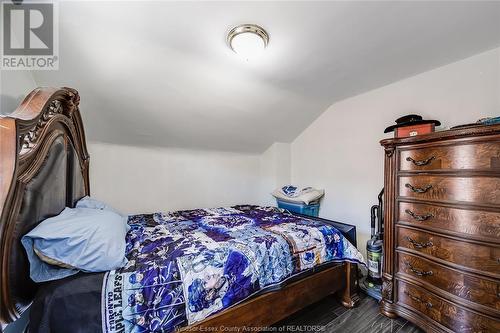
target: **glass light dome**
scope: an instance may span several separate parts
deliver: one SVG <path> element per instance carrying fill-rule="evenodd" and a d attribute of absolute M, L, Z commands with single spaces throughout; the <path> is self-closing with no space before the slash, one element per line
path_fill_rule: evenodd
<path fill-rule="evenodd" d="M 232 29 L 229 33 L 227 39 L 228 44 L 234 52 L 246 60 L 255 58 L 262 54 L 269 42 L 269 36 L 263 28 L 257 25 L 251 24 L 243 24 Z"/>

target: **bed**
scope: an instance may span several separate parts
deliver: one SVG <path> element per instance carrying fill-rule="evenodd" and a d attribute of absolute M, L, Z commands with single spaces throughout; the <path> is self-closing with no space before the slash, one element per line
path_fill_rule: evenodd
<path fill-rule="evenodd" d="M 136 273 L 134 264 L 119 271 L 99 273 L 83 273 L 64 279 L 41 284 L 34 283 L 29 277 L 29 264 L 26 254 L 20 244 L 20 238 L 45 219 L 57 215 L 66 207 L 73 207 L 78 200 L 90 194 L 89 181 L 89 155 L 87 151 L 84 130 L 79 111 L 79 96 L 76 90 L 69 88 L 37 88 L 29 94 L 14 113 L 0 120 L 0 243 L 1 275 L 0 320 L 4 323 L 12 322 L 31 305 L 31 317 L 30 332 L 120 332 L 124 331 L 147 332 L 156 329 L 140 329 L 136 319 L 132 329 L 115 320 L 125 309 L 126 296 L 118 286 L 117 281 L 124 278 L 133 282 L 130 276 Z M 182 241 L 189 242 L 193 230 L 204 229 L 203 240 L 209 232 L 211 242 L 221 235 L 234 236 L 249 225 L 236 225 L 230 230 L 223 230 L 230 221 L 258 224 L 259 230 L 276 235 L 273 241 L 287 238 L 287 225 L 301 230 L 315 228 L 331 236 L 332 242 L 323 244 L 317 255 L 310 256 L 309 249 L 291 248 L 293 255 L 289 261 L 296 267 L 281 278 L 265 283 L 260 275 L 258 285 L 245 290 L 245 297 L 234 297 L 222 307 L 220 299 L 207 305 L 195 300 L 188 306 L 194 310 L 186 314 L 175 328 L 190 331 L 226 331 L 230 328 L 239 327 L 262 329 L 331 294 L 337 294 L 345 307 L 353 307 L 357 301 L 356 263 L 360 257 L 329 257 L 342 238 L 343 249 L 354 241 L 352 233 L 353 227 L 322 219 L 313 219 L 284 212 L 277 209 L 243 205 L 212 210 L 197 210 L 129 216 L 129 225 L 142 232 L 126 236 L 141 238 L 147 230 L 171 228 L 173 219 L 178 224 Z M 192 256 L 177 258 L 174 262 L 182 268 L 182 279 L 190 279 L 190 288 L 196 283 L 198 272 L 189 268 L 199 258 Z M 148 246 L 135 238 L 130 244 L 136 244 L 142 249 Z M 189 296 L 182 293 L 177 296 L 186 303 Z M 246 249 L 256 241 L 254 235 L 251 242 L 241 245 Z M 296 237 L 284 246 L 301 242 Z M 229 291 L 226 283 L 225 295 L 238 293 Z M 247 260 L 252 256 L 243 256 L 238 262 Z M 201 293 L 207 298 L 207 291 L 201 287 Z M 131 245 L 130 256 L 134 253 Z M 220 306 L 212 308 L 216 302 Z M 196 312 L 197 307 L 204 311 Z"/>

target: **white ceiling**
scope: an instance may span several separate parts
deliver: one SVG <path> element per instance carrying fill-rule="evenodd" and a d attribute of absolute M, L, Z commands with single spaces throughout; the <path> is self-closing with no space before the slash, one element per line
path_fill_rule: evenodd
<path fill-rule="evenodd" d="M 235 2 L 135 2 L 61 2 L 60 7 L 60 71 L 38 71 L 34 75 L 37 85 L 70 86 L 79 90 L 82 98 L 81 107 L 86 126 L 87 135 L 90 140 L 135 145 L 152 145 L 251 152 L 261 152 L 274 142 L 290 142 L 333 102 L 472 55 L 500 45 L 500 2 L 393 2 Z M 270 44 L 263 57 L 254 62 L 246 63 L 236 56 L 225 44 L 226 33 L 234 26 L 243 23 L 257 23 L 270 33 Z"/>

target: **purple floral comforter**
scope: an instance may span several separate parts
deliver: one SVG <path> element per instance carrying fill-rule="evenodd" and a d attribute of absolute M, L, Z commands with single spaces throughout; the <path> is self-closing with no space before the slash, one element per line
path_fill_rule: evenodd
<path fill-rule="evenodd" d="M 130 216 L 128 222 L 131 228 L 127 236 L 127 257 L 129 261 L 126 267 L 106 274 L 103 282 L 102 305 L 103 333 L 126 332 L 170 332 L 177 328 L 198 322 L 211 315 L 243 301 L 264 288 L 277 284 L 303 271 L 323 263 L 334 261 L 364 262 L 362 255 L 344 237 L 339 231 L 329 224 L 293 215 L 273 207 L 236 206 L 227 208 L 202 209 Z"/>

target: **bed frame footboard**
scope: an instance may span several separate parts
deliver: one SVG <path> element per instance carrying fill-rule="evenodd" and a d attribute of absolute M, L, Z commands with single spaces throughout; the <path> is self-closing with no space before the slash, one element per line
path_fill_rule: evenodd
<path fill-rule="evenodd" d="M 212 316 L 202 322 L 179 329 L 183 332 L 193 332 L 208 331 L 213 332 L 226 331 L 233 327 L 245 327 L 249 330 L 256 331 L 266 328 L 288 317 L 298 311 L 330 295 L 336 294 L 340 296 L 343 306 L 350 308 L 354 307 L 358 299 L 357 292 L 356 275 L 357 269 L 356 264 L 348 263 L 342 263 L 319 272 L 298 281 L 294 282 L 280 290 L 267 293 L 251 299 Z"/>

